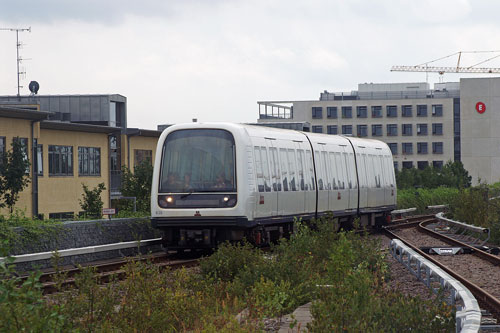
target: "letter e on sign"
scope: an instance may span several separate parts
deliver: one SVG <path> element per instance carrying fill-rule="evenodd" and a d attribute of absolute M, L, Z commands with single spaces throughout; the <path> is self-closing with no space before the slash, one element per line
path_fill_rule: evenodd
<path fill-rule="evenodd" d="M 484 103 L 482 102 L 477 102 L 476 105 L 476 111 L 481 114 L 485 112 L 486 111 L 486 107 Z"/>

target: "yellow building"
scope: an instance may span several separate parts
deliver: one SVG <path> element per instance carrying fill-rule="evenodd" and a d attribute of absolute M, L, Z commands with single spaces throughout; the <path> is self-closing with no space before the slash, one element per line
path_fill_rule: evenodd
<path fill-rule="evenodd" d="M 128 166 L 131 170 L 145 158 L 153 160 L 160 131 L 156 131 L 48 120 L 53 113 L 14 107 L 0 107 L 0 153 L 11 148 L 11 142 L 18 137 L 26 148 L 26 155 L 30 162 L 30 184 L 21 194 L 14 208 L 24 211 L 26 216 L 35 216 L 47 218 L 67 218 L 73 215 L 78 215 L 81 210 L 79 201 L 82 197 L 84 184 L 93 189 L 100 183 L 105 183 L 106 189 L 101 196 L 105 207 L 111 207 L 111 199 L 120 198 L 121 166 Z M 0 208 L 0 214 L 7 215 L 9 210 Z"/>

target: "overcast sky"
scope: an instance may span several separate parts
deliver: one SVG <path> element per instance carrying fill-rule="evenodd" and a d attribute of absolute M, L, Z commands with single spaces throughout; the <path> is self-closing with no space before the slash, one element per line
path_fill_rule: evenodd
<path fill-rule="evenodd" d="M 500 50 L 500 0 L 381 0 L 310 0 L 306 1 L 282 0 L 181 0 L 83 0 L 0 0 L 0 28 L 22 28 L 31 26 L 31 33 L 20 33 L 24 45 L 20 55 L 32 59 L 23 63 L 27 71 L 22 94 L 28 94 L 27 84 L 33 79 L 40 83 L 40 94 L 122 94 L 128 99 L 128 126 L 155 129 L 157 124 L 188 122 L 193 118 L 204 121 L 256 122 L 258 115 L 257 100 L 317 100 L 321 91 L 356 91 L 358 83 L 421 82 L 426 80 L 425 73 L 406 73 L 390 72 L 391 65 L 418 65 L 459 51 L 486 50 Z M 17 94 L 15 32 L 0 31 L 0 96 Z M 462 57 L 462 65 L 472 65 L 495 54 L 469 54 Z M 435 63 L 444 66 L 456 66 L 457 56 Z M 445 74 L 444 81 L 459 81 L 458 74 Z M 483 66 L 500 67 L 500 57 Z M 429 75 L 429 83 L 438 81 L 437 74 Z"/>

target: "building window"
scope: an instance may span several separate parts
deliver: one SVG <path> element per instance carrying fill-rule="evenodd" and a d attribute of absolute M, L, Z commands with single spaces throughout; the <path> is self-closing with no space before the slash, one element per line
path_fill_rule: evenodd
<path fill-rule="evenodd" d="M 49 145 L 48 149 L 49 165 L 49 176 L 73 176 L 73 146 L 63 146 Z"/>
<path fill-rule="evenodd" d="M 382 136 L 382 125 L 372 125 L 372 136 Z"/>
<path fill-rule="evenodd" d="M 396 143 L 388 143 L 388 145 L 392 153 L 392 155 L 397 155 L 398 153 L 398 148 L 397 150 L 398 144 Z"/>
<path fill-rule="evenodd" d="M 337 125 L 328 125 L 327 128 L 327 134 L 338 134 L 338 130 Z"/>
<path fill-rule="evenodd" d="M 423 136 L 428 134 L 427 125 L 428 124 L 418 124 L 416 125 L 417 131 L 417 135 Z"/>
<path fill-rule="evenodd" d="M 411 161 L 403 161 L 402 163 L 402 167 L 405 169 L 409 169 L 413 168 L 413 162 Z"/>
<path fill-rule="evenodd" d="M 17 141 L 19 140 L 21 144 L 21 148 L 24 160 L 29 162 L 29 157 L 28 150 L 29 152 L 28 139 L 26 138 L 13 137 L 13 141 Z M 26 169 L 26 174 L 29 174 L 30 172 L 30 166 L 28 165 Z"/>
<path fill-rule="evenodd" d="M 342 125 L 342 134 L 347 135 L 352 135 L 352 125 Z"/>
<path fill-rule="evenodd" d="M 37 147 L 37 175 L 39 176 L 43 176 L 43 146 L 42 144 L 38 144 Z"/>
<path fill-rule="evenodd" d="M 398 162 L 393 162 L 395 172 L 396 171 L 398 171 Z"/>
<path fill-rule="evenodd" d="M 322 107 L 312 107 L 312 118 L 315 119 L 322 119 Z"/>
<path fill-rule="evenodd" d="M 417 117 L 427 117 L 427 105 L 417 105 Z"/>
<path fill-rule="evenodd" d="M 0 159 L 2 155 L 4 152 L 5 154 L 6 148 L 6 137 L 0 136 Z"/>
<path fill-rule="evenodd" d="M 443 124 L 441 123 L 435 123 L 433 124 L 432 125 L 432 131 L 433 135 L 443 135 Z"/>
<path fill-rule="evenodd" d="M 397 136 L 397 124 L 387 124 L 387 136 Z"/>
<path fill-rule="evenodd" d="M 100 176 L 100 148 L 92 147 L 78 147 L 79 171 L 79 176 Z"/>
<path fill-rule="evenodd" d="M 428 161 L 418 161 L 417 164 L 417 168 L 420 170 L 424 170 L 429 165 Z"/>
<path fill-rule="evenodd" d="M 357 118 L 367 118 L 367 107 L 365 106 L 357 106 Z"/>
<path fill-rule="evenodd" d="M 440 169 L 442 169 L 443 165 L 443 161 L 433 161 L 432 164 L 433 164 L 433 168 Z"/>
<path fill-rule="evenodd" d="M 66 220 L 73 219 L 74 217 L 74 212 L 60 212 L 56 213 L 49 213 L 49 219 L 58 220 Z"/>
<path fill-rule="evenodd" d="M 411 143 L 402 143 L 402 154 L 407 155 L 413 154 L 413 144 Z"/>
<path fill-rule="evenodd" d="M 426 142 L 418 142 L 417 145 L 417 153 L 420 154 L 428 154 L 428 143 Z"/>
<path fill-rule="evenodd" d="M 152 150 L 144 150 L 134 149 L 134 165 L 137 166 L 144 162 L 144 161 L 148 161 L 149 164 L 152 164 Z"/>
<path fill-rule="evenodd" d="M 343 106 L 342 109 L 342 118 L 352 118 L 352 107 L 350 106 Z"/>
<path fill-rule="evenodd" d="M 395 105 L 388 105 L 386 108 L 387 113 L 387 117 L 397 117 L 397 106 Z"/>
<path fill-rule="evenodd" d="M 312 132 L 315 133 L 323 133 L 323 126 L 319 125 L 315 125 L 317 126 L 312 126 Z"/>
<path fill-rule="evenodd" d="M 436 154 L 442 154 L 443 152 L 443 142 L 433 142 L 432 145 L 433 149 L 433 153 Z"/>
<path fill-rule="evenodd" d="M 382 117 L 382 106 L 372 106 L 372 118 L 378 118 Z"/>
<path fill-rule="evenodd" d="M 411 136 L 412 134 L 412 124 L 402 124 L 402 135 L 405 136 Z"/>
<path fill-rule="evenodd" d="M 366 137 L 368 135 L 367 132 L 367 125 L 357 125 L 357 136 L 360 137 Z"/>
<path fill-rule="evenodd" d="M 403 105 L 402 108 L 402 116 L 405 117 L 412 117 L 412 105 Z"/>
<path fill-rule="evenodd" d="M 443 114 L 443 105 L 441 104 L 437 105 L 432 105 L 432 116 L 435 117 L 441 117 Z"/>
<path fill-rule="evenodd" d="M 338 115 L 337 114 L 337 107 L 327 107 L 327 118 L 332 119 L 337 119 Z"/>

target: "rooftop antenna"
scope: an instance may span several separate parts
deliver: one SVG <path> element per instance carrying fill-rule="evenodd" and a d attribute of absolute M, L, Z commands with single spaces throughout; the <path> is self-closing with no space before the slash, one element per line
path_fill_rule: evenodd
<path fill-rule="evenodd" d="M 22 45 L 19 41 L 19 32 L 23 32 L 26 31 L 31 32 L 31 27 L 28 28 L 0 28 L 0 30 L 13 31 L 17 32 L 16 33 L 16 40 L 17 60 L 17 95 L 19 100 L 20 98 L 20 88 L 22 88 L 22 86 L 20 86 L 20 75 L 25 74 L 27 73 L 24 71 L 20 71 L 20 64 L 24 59 L 20 57 L 19 52 L 20 49 Z"/>

